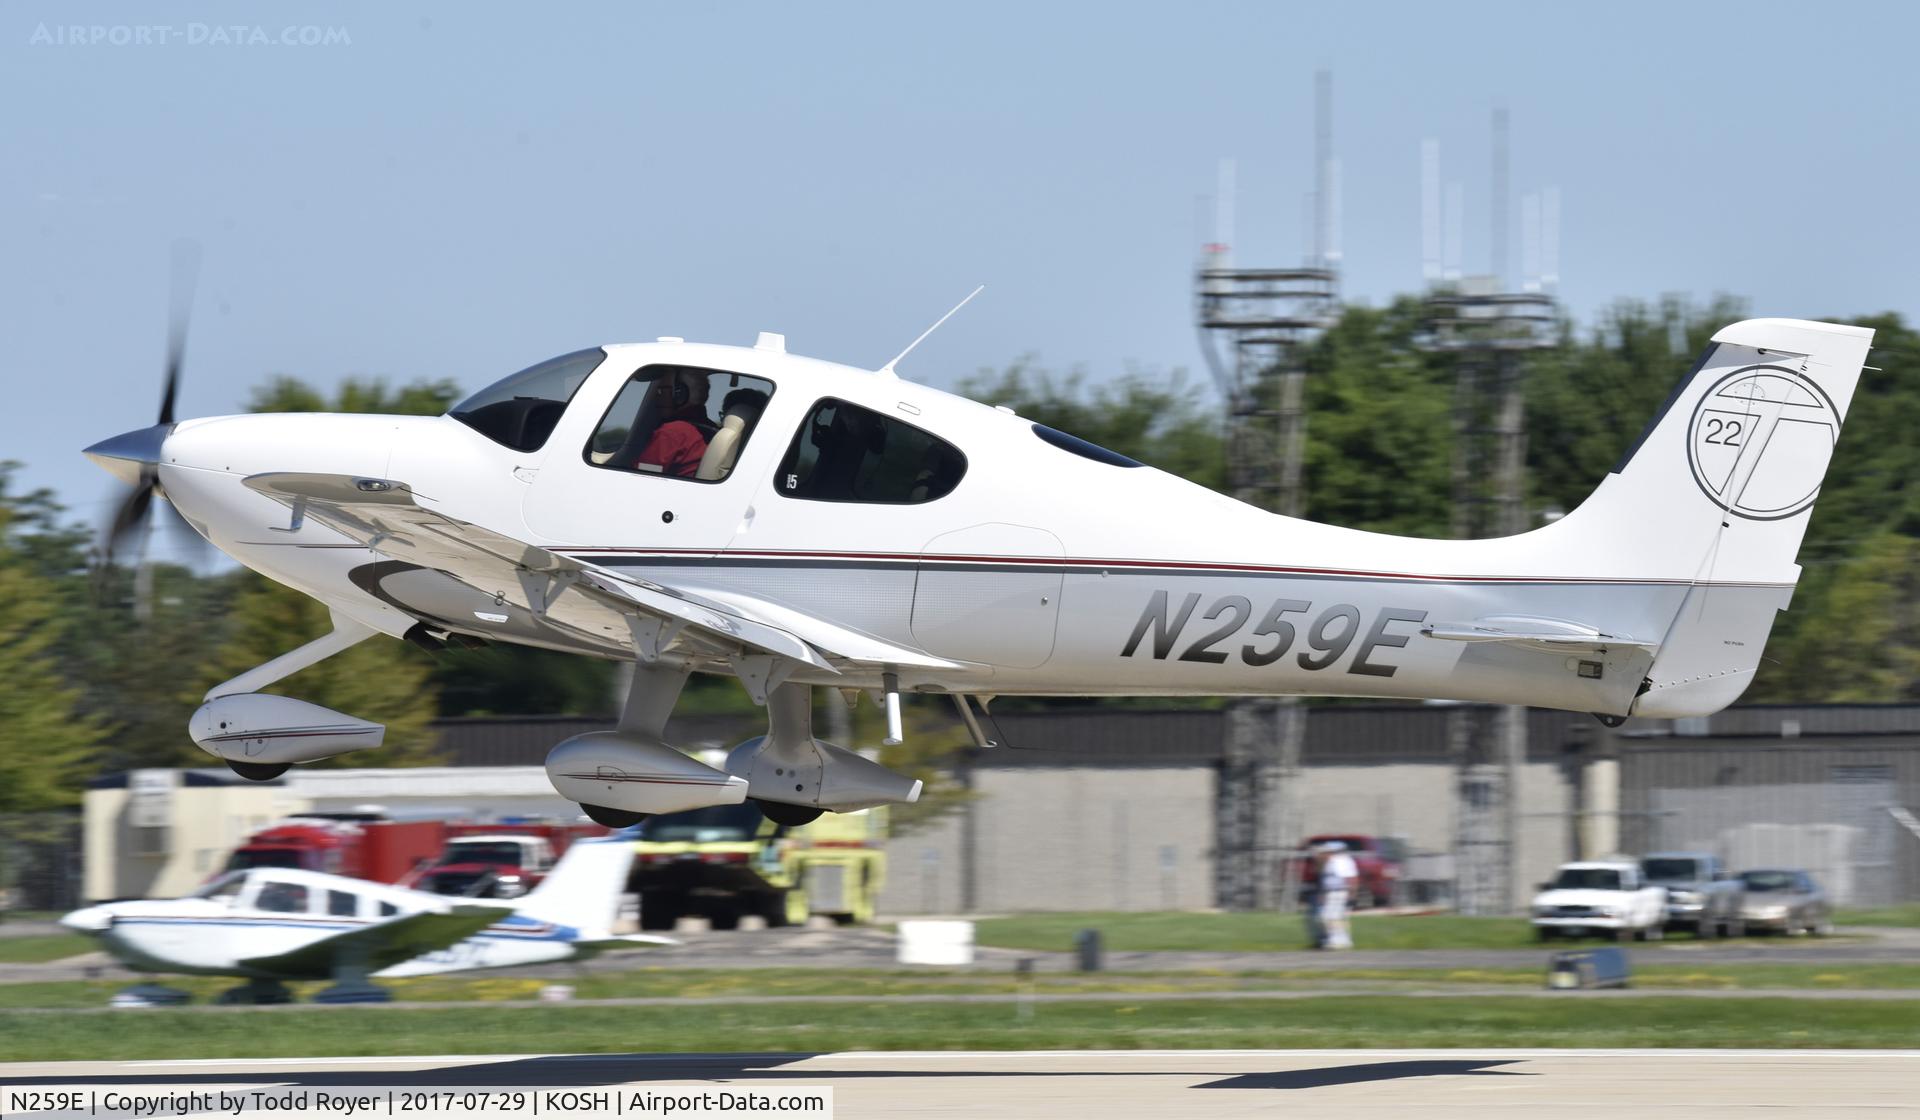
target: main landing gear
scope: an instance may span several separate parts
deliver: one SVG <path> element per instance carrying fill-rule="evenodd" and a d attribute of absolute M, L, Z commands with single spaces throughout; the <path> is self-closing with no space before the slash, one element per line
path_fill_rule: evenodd
<path fill-rule="evenodd" d="M 586 803 L 582 803 L 579 808 L 590 820 L 607 828 L 617 830 L 634 826 L 648 818 L 649 814 L 624 810 Z"/>
<path fill-rule="evenodd" d="M 664 727 L 691 671 L 687 667 L 658 661 L 638 664 L 617 730 L 576 735 L 553 748 L 545 765 L 557 792 L 578 803 L 589 818 L 608 827 L 625 827 L 652 815 L 754 801 L 769 820 L 788 827 L 809 823 L 826 811 L 842 812 L 917 800 L 922 785 L 854 752 L 812 737 L 812 687 L 785 681 L 759 691 L 749 682 L 749 690 L 768 707 L 769 733 L 736 746 L 719 769 L 686 755 L 664 739 Z"/>

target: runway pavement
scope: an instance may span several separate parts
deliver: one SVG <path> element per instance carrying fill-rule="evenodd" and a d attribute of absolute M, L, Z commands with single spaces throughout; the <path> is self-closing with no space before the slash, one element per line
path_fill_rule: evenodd
<path fill-rule="evenodd" d="M 1096 1114 L 1104 1120 L 1234 1117 L 1456 1117 L 1489 1120 L 1550 1115 L 1561 1118 L 1685 1115 L 1700 1120 L 1764 1110 L 1773 1116 L 1832 1117 L 1911 1115 L 1920 1078 L 1920 1051 L 1510 1050 L 1125 1051 L 640 1055 L 292 1059 L 269 1061 L 183 1061 L 0 1064 L 0 1083 L 9 1086 L 82 1082 L 100 1086 L 210 1087 L 384 1085 L 496 1086 L 744 1085 L 783 1090 L 832 1085 L 837 1117 L 1049 1117 Z"/>

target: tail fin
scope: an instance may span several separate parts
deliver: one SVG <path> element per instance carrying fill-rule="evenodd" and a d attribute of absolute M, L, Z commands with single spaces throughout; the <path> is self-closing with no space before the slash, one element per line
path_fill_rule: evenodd
<path fill-rule="evenodd" d="M 1660 647 L 1634 714 L 1661 716 L 1711 713 L 1738 699 L 1757 665 L 1775 613 L 1786 606 L 1801 571 L 1795 560 L 1872 339 L 1871 329 L 1799 320 L 1757 318 L 1719 330 L 1696 369 L 1679 385 L 1640 439 L 1585 503 L 1555 526 L 1557 540 L 1622 575 L 1693 584 Z"/>
<path fill-rule="evenodd" d="M 570 846 L 549 875 L 515 907 L 517 914 L 577 929 L 585 939 L 605 936 L 615 922 L 634 856 L 632 841 L 608 837 L 599 839 L 577 841 Z"/>

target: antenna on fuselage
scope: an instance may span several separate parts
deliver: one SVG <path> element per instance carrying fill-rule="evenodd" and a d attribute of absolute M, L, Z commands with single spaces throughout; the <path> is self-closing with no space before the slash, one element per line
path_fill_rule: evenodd
<path fill-rule="evenodd" d="M 897 377 L 895 366 L 923 341 L 981 292 L 985 288 L 984 284 L 979 286 L 915 339 L 901 352 L 876 371 L 879 375 Z"/>

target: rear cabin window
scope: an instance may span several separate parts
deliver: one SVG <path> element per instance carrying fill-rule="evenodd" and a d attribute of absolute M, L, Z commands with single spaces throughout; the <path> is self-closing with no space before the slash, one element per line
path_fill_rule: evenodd
<path fill-rule="evenodd" d="M 720 482 L 731 474 L 775 388 L 768 380 L 736 373 L 673 365 L 645 366 L 631 376 L 597 426 L 584 455 L 590 464 L 608 469 L 706 482 Z"/>
<path fill-rule="evenodd" d="M 557 357 L 520 371 L 465 399 L 447 414 L 497 443 L 525 453 L 542 448 L 578 388 L 605 358 L 605 352 L 598 347 Z"/>
<path fill-rule="evenodd" d="M 353 917 L 357 915 L 358 907 L 358 896 L 349 892 L 328 890 L 328 915 L 339 917 Z"/>
<path fill-rule="evenodd" d="M 891 504 L 917 504 L 935 500 L 953 491 L 966 471 L 966 458 L 958 448 L 919 428 L 883 414 L 831 397 L 820 401 L 798 430 L 776 477 L 776 489 L 785 496 L 807 500 Z"/>

